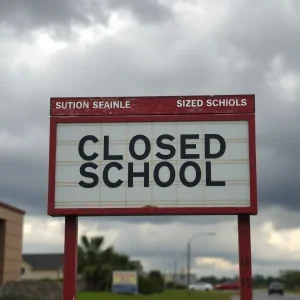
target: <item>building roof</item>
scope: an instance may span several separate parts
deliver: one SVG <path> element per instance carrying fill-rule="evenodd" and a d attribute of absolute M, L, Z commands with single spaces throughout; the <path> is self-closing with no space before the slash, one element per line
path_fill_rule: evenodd
<path fill-rule="evenodd" d="M 14 212 L 19 214 L 23 214 L 24 215 L 25 213 L 26 212 L 16 207 L 10 205 L 6 203 L 4 203 L 0 201 L 0 209 L 2 208 L 7 209 Z"/>
<path fill-rule="evenodd" d="M 54 253 L 50 253 L 52 254 L 23 254 L 23 261 L 33 267 L 33 269 L 38 270 L 56 270 L 60 268 L 62 268 L 64 255 L 62 254 Z"/>
<path fill-rule="evenodd" d="M 22 258 L 24 262 L 28 264 L 36 270 L 56 270 L 60 268 L 62 268 L 63 264 L 64 254 L 60 253 L 46 253 L 42 254 L 23 254 Z M 142 267 L 142 266 L 140 261 L 131 261 L 136 265 Z"/>

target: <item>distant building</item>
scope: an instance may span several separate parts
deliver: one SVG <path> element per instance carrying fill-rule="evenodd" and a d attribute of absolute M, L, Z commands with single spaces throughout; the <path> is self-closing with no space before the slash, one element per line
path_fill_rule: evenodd
<path fill-rule="evenodd" d="M 0 202 L 0 289 L 7 281 L 15 281 L 20 279 L 20 270 L 22 262 L 22 253 L 23 231 L 23 219 L 25 212 L 17 208 L 7 204 Z"/>
<path fill-rule="evenodd" d="M 60 253 L 47 253 L 43 254 L 23 254 L 23 259 L 21 271 L 21 280 L 35 280 L 50 279 L 54 280 L 63 279 L 63 264 L 64 254 Z M 137 274 L 143 274 L 143 267 L 140 261 L 131 261 L 136 267 Z M 78 275 L 78 279 L 80 279 L 80 275 Z"/>
<path fill-rule="evenodd" d="M 167 283 L 168 282 L 174 282 L 175 284 L 182 285 L 186 286 L 187 284 L 187 275 L 185 274 L 179 273 L 181 274 L 166 274 L 164 277 Z M 190 274 L 190 284 L 194 284 L 197 280 L 197 276 L 194 274 Z"/>
<path fill-rule="evenodd" d="M 21 280 L 33 280 L 50 279 L 55 280 L 63 278 L 63 262 L 64 254 L 23 254 L 23 259 L 21 271 Z"/>
<path fill-rule="evenodd" d="M 187 285 L 188 277 L 187 279 L 187 274 L 173 274 L 172 276 L 173 282 L 177 284 L 184 285 L 186 286 Z M 197 280 L 197 275 L 195 274 L 190 274 L 190 284 L 194 284 Z"/>

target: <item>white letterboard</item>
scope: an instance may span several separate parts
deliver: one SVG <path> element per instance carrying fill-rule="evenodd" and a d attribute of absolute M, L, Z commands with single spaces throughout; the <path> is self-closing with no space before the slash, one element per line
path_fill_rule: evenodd
<path fill-rule="evenodd" d="M 250 207 L 249 143 L 248 138 L 248 121 L 200 121 L 198 122 L 151 122 L 111 123 L 57 123 L 56 159 L 55 208 L 122 208 L 143 207 L 149 205 L 160 207 Z M 219 157 L 205 157 L 211 154 L 216 156 L 223 148 L 223 154 Z M 159 147 L 158 138 L 163 145 L 163 149 Z M 170 138 L 162 140 L 161 135 Z"/>

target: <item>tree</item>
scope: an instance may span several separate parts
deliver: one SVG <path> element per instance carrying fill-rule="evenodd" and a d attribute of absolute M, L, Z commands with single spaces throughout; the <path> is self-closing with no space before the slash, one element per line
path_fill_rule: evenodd
<path fill-rule="evenodd" d="M 114 251 L 114 247 L 110 247 L 103 249 L 104 237 L 94 237 L 89 240 L 86 236 L 82 236 L 80 245 L 78 247 L 78 273 L 83 274 L 86 281 L 88 290 L 110 290 L 112 283 L 112 272 L 115 270 L 135 270 L 136 268 L 134 264 L 130 260 L 129 256 Z"/>
<path fill-rule="evenodd" d="M 266 284 L 266 280 L 264 276 L 258 274 L 254 274 L 252 280 L 253 287 L 258 288 L 264 287 Z"/>
<path fill-rule="evenodd" d="M 94 237 L 89 240 L 86 236 L 81 236 L 81 243 L 78 247 L 78 272 L 84 275 L 87 285 L 87 289 L 97 289 L 100 283 L 99 281 L 101 277 L 102 265 L 103 262 L 101 258 L 101 249 L 103 245 L 104 239 L 103 237 Z"/>
<path fill-rule="evenodd" d="M 153 281 L 155 285 L 155 292 L 163 292 L 164 290 L 164 279 L 160 271 L 154 270 L 152 271 L 150 271 L 148 276 L 149 278 L 149 279 L 153 280 Z"/>
<path fill-rule="evenodd" d="M 297 288 L 300 284 L 300 271 L 298 270 L 282 270 L 284 271 L 280 271 L 280 273 L 282 280 L 286 286 L 287 287 L 293 289 Z"/>
<path fill-rule="evenodd" d="M 157 291 L 156 290 L 155 280 L 151 279 L 151 278 L 144 276 L 139 276 L 138 279 L 139 292 L 142 294 L 146 295 L 153 294 Z"/>
<path fill-rule="evenodd" d="M 210 283 L 214 285 L 218 283 L 218 279 L 214 276 L 204 276 L 206 277 L 202 277 L 198 280 L 201 282 L 206 282 Z"/>
<path fill-rule="evenodd" d="M 135 270 L 136 267 L 135 266 L 130 260 L 129 256 L 127 256 L 127 255 L 115 252 L 114 254 L 113 261 L 114 270 Z"/>

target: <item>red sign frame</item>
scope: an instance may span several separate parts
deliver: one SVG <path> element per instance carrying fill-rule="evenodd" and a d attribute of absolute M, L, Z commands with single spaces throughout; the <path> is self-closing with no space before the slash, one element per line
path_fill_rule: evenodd
<path fill-rule="evenodd" d="M 110 116 L 115 115 L 169 115 L 202 114 L 234 114 L 255 113 L 255 95 L 216 95 L 214 96 L 167 96 L 135 97 L 81 97 L 63 98 L 55 97 L 51 98 L 50 115 L 55 116 L 102 116 L 106 115 Z M 103 105 L 112 102 L 117 102 L 121 108 L 110 108 Z M 214 106 L 214 104 L 220 103 L 221 100 L 224 105 Z M 93 108 L 93 102 L 98 103 L 97 108 Z M 84 102 L 89 103 L 88 107 L 84 107 Z M 56 109 L 57 104 L 61 109 Z"/>
<path fill-rule="evenodd" d="M 255 124 L 254 103 L 254 96 L 246 95 L 248 96 L 226 96 L 224 97 L 230 99 L 247 99 L 247 105 L 243 107 L 242 112 L 247 108 L 247 113 L 241 113 L 241 107 L 233 107 L 228 114 L 228 108 L 225 107 L 223 112 L 219 109 L 217 114 L 207 110 L 203 114 L 189 109 L 184 111 L 180 114 L 170 114 L 171 109 L 175 106 L 170 103 L 176 104 L 177 100 L 191 98 L 202 99 L 205 104 L 208 98 L 204 96 L 172 97 L 162 97 L 161 101 L 160 110 L 154 110 L 153 102 L 156 103 L 160 97 L 137 97 L 136 100 L 138 104 L 134 106 L 130 113 L 121 115 L 118 108 L 116 112 L 110 109 L 106 112 L 97 110 L 96 113 L 89 111 L 91 115 L 87 116 L 87 112 L 84 108 L 80 116 L 77 115 L 81 112 L 72 109 L 64 110 L 63 114 L 53 110 L 53 106 L 58 102 L 68 102 L 75 101 L 75 103 L 86 101 L 119 101 L 120 98 L 93 98 L 93 100 L 86 100 L 89 98 L 66 98 L 51 98 L 51 114 L 53 115 L 50 120 L 49 182 L 48 205 L 48 214 L 52 216 L 64 216 L 68 215 L 85 216 L 120 216 L 151 215 L 233 215 L 243 213 L 255 215 L 257 210 L 256 162 Z M 136 208 L 73 208 L 63 209 L 55 208 L 55 183 L 56 141 L 56 129 L 58 123 L 100 123 L 111 122 L 115 123 L 130 122 L 177 122 L 200 121 L 238 121 L 243 120 L 248 121 L 249 137 L 250 189 L 250 207 L 164 207 L 148 206 Z M 136 107 L 143 106 L 143 112 L 141 115 Z M 131 96 L 130 101 L 136 101 Z M 217 96 L 219 100 L 223 96 Z M 123 102 L 128 98 L 122 98 Z"/>

